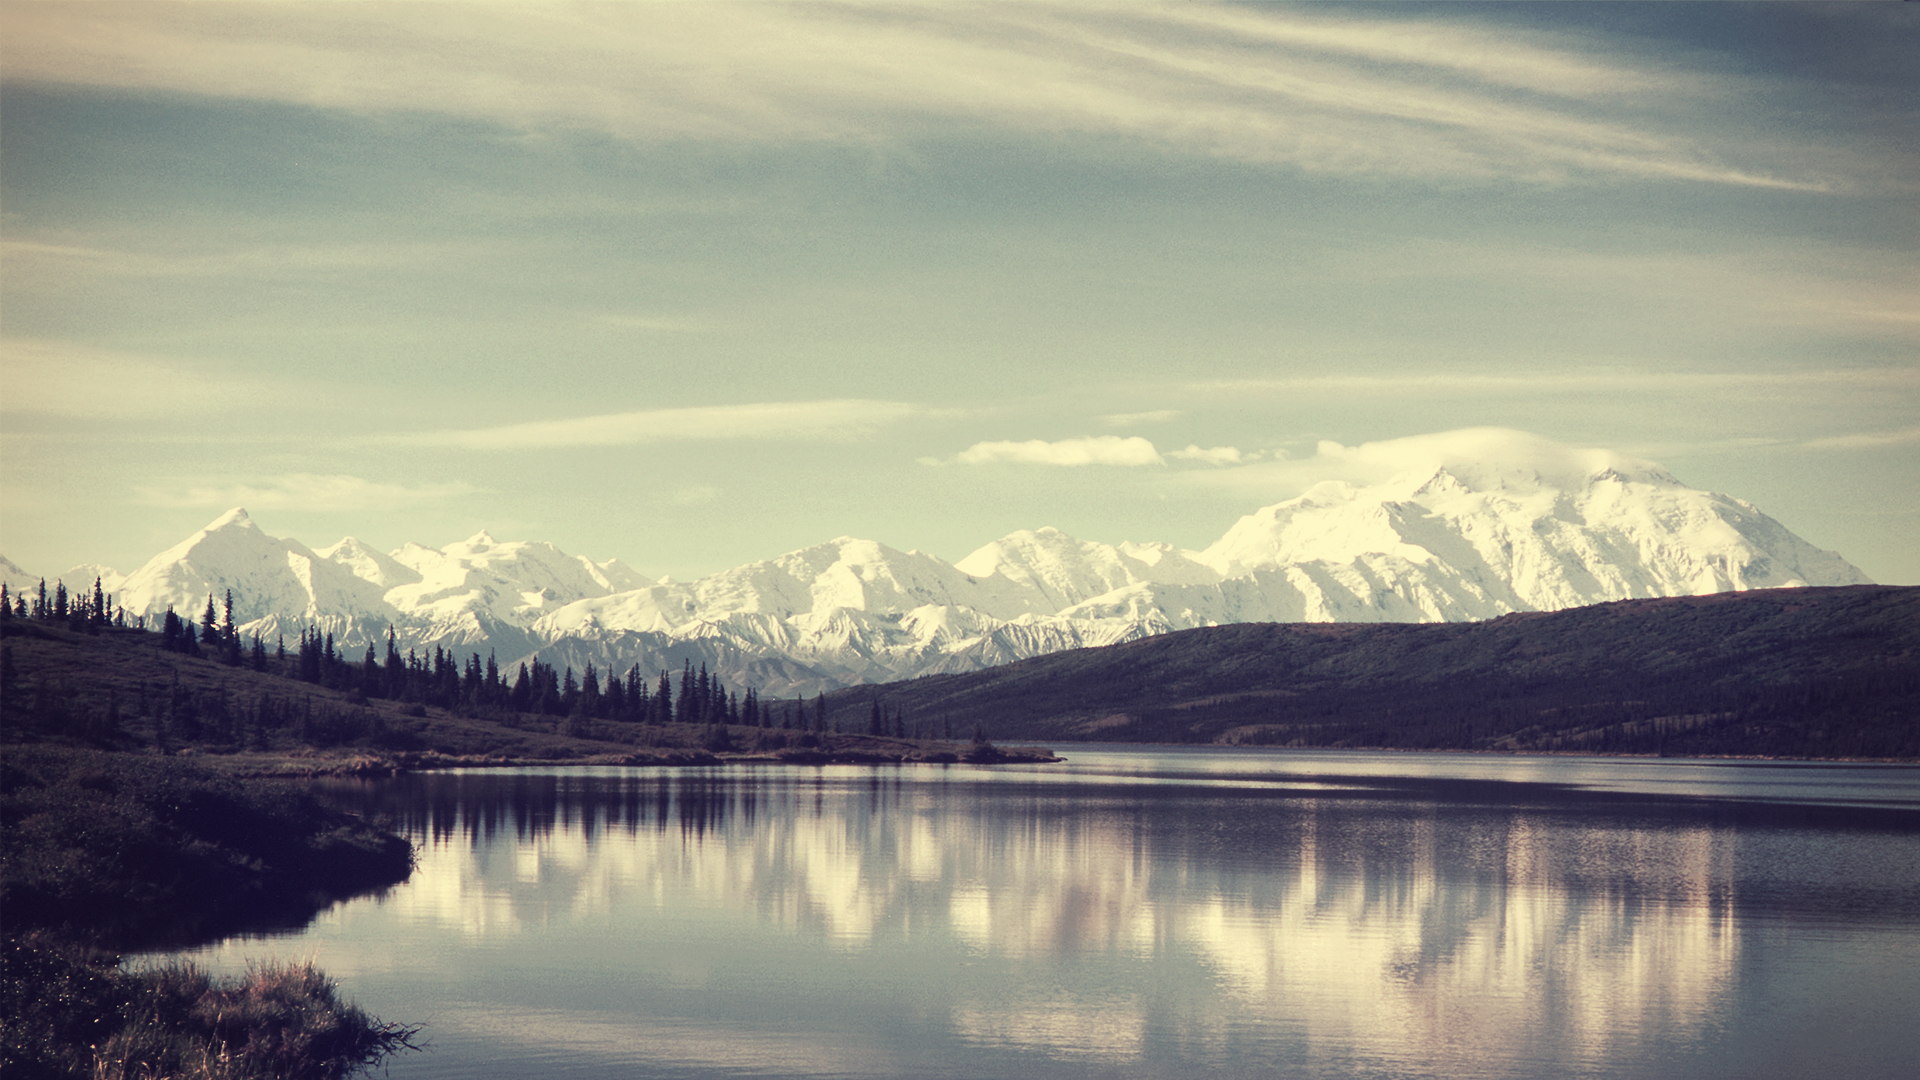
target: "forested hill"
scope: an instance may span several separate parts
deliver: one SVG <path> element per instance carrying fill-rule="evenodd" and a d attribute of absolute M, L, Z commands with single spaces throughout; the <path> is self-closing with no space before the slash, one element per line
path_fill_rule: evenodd
<path fill-rule="evenodd" d="M 1857 586 L 1785 589 L 1618 602 L 1546 613 L 1524 613 L 1468 624 L 1244 624 L 1188 630 L 1116 645 L 1033 658 L 985 671 L 843 690 L 827 698 L 837 709 L 863 708 L 869 699 L 970 732 L 978 724 L 994 739 L 1208 742 L 1275 745 L 1920 759 L 1920 587 Z"/>

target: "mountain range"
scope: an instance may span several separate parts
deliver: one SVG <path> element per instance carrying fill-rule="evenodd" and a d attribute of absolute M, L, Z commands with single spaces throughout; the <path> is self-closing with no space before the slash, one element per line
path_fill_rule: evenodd
<path fill-rule="evenodd" d="M 241 630 L 270 642 L 311 627 L 330 634 L 349 657 L 392 632 L 401 648 L 493 653 L 504 665 L 537 656 L 551 664 L 649 672 L 702 663 L 731 684 L 783 697 L 926 675 L 977 671 L 1029 657 L 1196 628 L 1244 623 L 1465 622 L 1621 600 L 1783 587 L 1870 584 L 1868 577 L 1836 554 L 1814 547 L 1745 501 L 1688 487 L 1657 466 L 1612 460 L 1593 471 L 1551 472 L 1523 463 L 1455 463 L 1365 487 L 1334 480 L 1243 517 L 1207 549 L 1082 541 L 1052 528 L 1014 532 L 954 562 L 847 536 L 688 582 L 650 581 L 620 561 L 594 562 L 541 542 L 496 540 L 485 532 L 436 550 L 413 543 L 384 554 L 350 537 L 320 549 L 266 534 L 242 508 L 232 509 L 128 575 L 86 565 L 60 576 L 71 588 L 91 588 L 94 577 L 130 615 L 158 616 L 169 607 L 191 619 L 231 589 Z M 38 578 L 0 558 L 0 573 L 14 592 L 36 588 Z"/>

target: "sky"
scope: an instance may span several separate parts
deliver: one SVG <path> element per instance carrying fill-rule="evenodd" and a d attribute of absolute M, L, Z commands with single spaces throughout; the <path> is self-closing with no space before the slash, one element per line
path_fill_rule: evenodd
<path fill-rule="evenodd" d="M 1332 477 L 1366 483 L 1424 456 L 1556 444 L 1654 459 L 1688 484 L 1742 498 L 1886 584 L 1920 581 L 1920 5 L 496 4 L 0 3 L 0 554 L 38 574 L 92 561 L 127 572 L 236 504 L 273 536 L 443 546 L 484 530 L 684 580 L 849 534 L 954 560 L 1008 532 L 1051 525 L 1086 540 L 1207 546 L 1242 515 Z"/>

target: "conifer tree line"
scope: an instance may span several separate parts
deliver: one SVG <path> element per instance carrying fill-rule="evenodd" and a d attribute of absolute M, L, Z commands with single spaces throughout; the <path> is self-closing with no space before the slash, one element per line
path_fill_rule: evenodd
<path fill-rule="evenodd" d="M 31 600 L 25 595 L 11 592 L 4 583 L 0 583 L 0 619 L 27 618 L 49 623 L 64 623 L 72 630 L 96 633 L 109 626 L 125 627 L 129 625 L 124 609 L 115 606 L 110 595 L 103 593 L 101 578 L 96 577 L 91 592 L 69 593 L 63 581 L 57 581 L 51 595 L 44 578 L 40 580 Z M 144 621 L 136 618 L 136 624 L 144 628 Z"/>
<path fill-rule="evenodd" d="M 389 699 L 481 717 L 518 713 L 642 724 L 736 725 L 819 732 L 834 731 L 823 695 L 809 708 L 805 702 L 789 703 L 776 712 L 753 687 L 731 692 L 703 663 L 696 670 L 688 659 L 677 682 L 664 670 L 649 678 L 636 663 L 623 674 L 600 671 L 589 661 L 583 675 L 536 660 L 520 663 L 512 673 L 504 672 L 492 652 L 483 661 L 476 652 L 462 656 L 436 645 L 429 654 L 400 650 L 390 626 L 383 653 L 370 644 L 358 662 L 349 661 L 329 631 L 304 627 L 290 650 L 284 634 L 270 651 L 257 633 L 244 641 L 234 619 L 234 597 L 230 588 L 219 601 L 210 593 L 197 622 L 168 606 L 158 625 L 161 649 L 283 675 L 366 699 Z M 91 593 L 70 594 L 62 581 L 49 588 L 43 578 L 31 597 L 14 593 L 0 582 L 0 619 L 31 619 L 96 634 L 106 628 L 146 630 L 146 618 L 116 606 L 97 577 Z M 897 713 L 885 733 L 905 731 Z M 873 732 L 881 733 L 881 720 L 874 720 Z"/>
<path fill-rule="evenodd" d="M 219 600 L 209 593 L 198 620 L 178 614 L 170 604 L 158 621 L 159 648 L 291 678 L 349 694 L 351 701 L 390 700 L 423 707 L 431 706 L 464 715 L 501 720 L 519 714 L 564 718 L 568 726 L 589 720 L 631 724 L 683 724 L 772 728 L 818 735 L 864 730 L 867 735 L 901 738 L 952 736 L 908 723 L 905 712 L 874 699 L 866 723 L 831 715 L 824 693 L 811 701 L 767 701 L 754 687 L 730 691 L 718 675 L 687 659 L 677 680 L 664 670 L 650 677 L 635 663 L 623 673 L 599 671 L 590 661 L 582 674 L 535 659 L 503 671 L 495 655 L 459 654 L 436 645 L 429 653 L 400 649 L 391 626 L 382 650 L 369 643 L 359 661 L 349 659 L 330 631 L 304 627 L 291 645 L 283 634 L 270 649 L 256 633 L 243 638 L 236 625 L 234 595 L 229 588 Z M 32 619 L 98 635 L 104 628 L 147 630 L 147 619 L 116 606 L 97 578 L 90 593 L 70 594 L 60 581 L 50 591 L 43 579 L 31 597 L 12 593 L 0 582 L 0 619 Z M 256 717 L 254 724 L 277 728 L 276 717 Z M 174 711 L 190 717 L 196 710 L 189 704 Z"/>

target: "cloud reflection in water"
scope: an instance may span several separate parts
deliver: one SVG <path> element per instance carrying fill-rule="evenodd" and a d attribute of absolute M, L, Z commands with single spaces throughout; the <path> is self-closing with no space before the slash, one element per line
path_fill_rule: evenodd
<path fill-rule="evenodd" d="M 414 881 L 384 902 L 385 934 L 456 940 L 537 987 L 544 1005 L 570 1005 L 566 1020 L 506 1025 L 477 1018 L 514 1012 L 501 990 L 480 989 L 464 1004 L 480 1027 L 521 1046 L 560 1038 L 579 1055 L 604 1041 L 702 1068 L 760 1071 L 768 1038 L 791 1040 L 791 1073 L 969 1075 L 968 1052 L 1000 1052 L 1036 1067 L 1101 1064 L 1134 1075 L 1340 1062 L 1440 1074 L 1520 1075 L 1553 1062 L 1603 1073 L 1653 1046 L 1693 1047 L 1714 1024 L 1738 977 L 1741 822 L 1727 816 L 1648 803 L 1560 805 L 1551 797 L 1500 805 L 1447 788 L 1361 791 L 1316 785 L 1063 784 L 912 767 L 901 769 L 478 772 L 416 776 L 360 788 L 365 804 L 426 841 Z M 453 981 L 473 957 L 439 953 Z"/>

